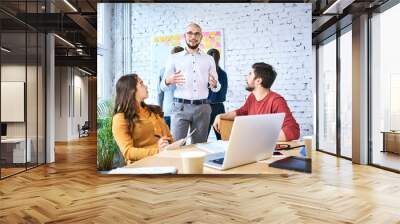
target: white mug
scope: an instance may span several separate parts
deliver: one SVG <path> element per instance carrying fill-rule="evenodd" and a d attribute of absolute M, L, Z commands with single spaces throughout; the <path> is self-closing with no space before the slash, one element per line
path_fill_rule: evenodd
<path fill-rule="evenodd" d="M 306 158 L 311 158 L 312 148 L 312 141 L 313 137 L 311 136 L 304 136 L 303 139 L 306 150 Z"/>
<path fill-rule="evenodd" d="M 185 174 L 202 174 L 203 172 L 203 165 L 205 154 L 204 152 L 198 151 L 186 151 L 188 152 L 183 152 L 181 153 L 182 161 L 182 173 Z"/>

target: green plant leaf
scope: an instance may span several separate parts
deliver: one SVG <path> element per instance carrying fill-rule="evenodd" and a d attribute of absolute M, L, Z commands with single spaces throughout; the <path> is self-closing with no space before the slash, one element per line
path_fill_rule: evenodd
<path fill-rule="evenodd" d="M 113 168 L 113 160 L 115 155 L 119 152 L 119 148 L 115 141 L 112 131 L 112 111 L 113 105 L 110 99 L 105 101 L 98 102 L 97 109 L 97 121 L 98 125 L 97 136 L 97 160 L 98 170 L 108 170 Z"/>

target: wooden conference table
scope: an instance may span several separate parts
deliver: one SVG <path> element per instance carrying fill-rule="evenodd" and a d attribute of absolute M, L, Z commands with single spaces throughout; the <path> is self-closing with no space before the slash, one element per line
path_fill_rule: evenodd
<path fill-rule="evenodd" d="M 293 155 L 298 156 L 300 148 L 296 148 L 288 151 L 282 150 L 280 151 L 285 155 L 281 156 L 274 156 L 268 159 L 244 165 L 223 171 L 211 168 L 204 166 L 203 174 L 283 174 L 294 173 L 295 171 L 286 170 L 269 167 L 269 164 L 273 162 L 284 158 Z M 182 174 L 182 160 L 181 153 L 188 151 L 201 151 L 206 153 L 204 154 L 209 154 L 206 150 L 196 147 L 196 145 L 188 145 L 184 146 L 177 150 L 164 151 L 160 153 L 153 156 L 147 157 L 141 160 L 135 162 L 126 166 L 127 167 L 135 168 L 144 167 L 169 166 L 177 167 L 178 174 Z M 302 145 L 302 143 L 297 141 L 291 142 L 278 142 L 278 144 L 288 144 L 292 147 Z"/>
<path fill-rule="evenodd" d="M 268 159 L 244 165 L 223 171 L 207 167 L 204 166 L 203 174 L 286 174 L 296 172 L 277 168 L 269 167 L 269 164 L 273 162 L 284 158 L 290 156 L 298 156 L 299 154 L 300 148 L 297 148 L 286 151 L 284 150 L 279 151 L 285 155 L 281 156 L 274 156 Z M 177 168 L 178 174 L 182 173 L 182 160 L 181 153 L 187 151 L 201 151 L 207 154 L 209 153 L 207 151 L 200 148 L 195 145 L 189 145 L 181 147 L 179 150 L 164 151 L 160 153 L 153 156 L 147 157 L 141 160 L 135 162 L 126 166 L 127 167 L 137 168 L 142 167 L 168 166 L 172 166 Z M 221 120 L 221 136 L 222 140 L 229 140 L 230 133 L 233 125 L 233 121 L 229 120 Z M 276 144 L 287 144 L 293 147 L 303 145 L 303 143 L 299 141 L 293 141 L 289 142 L 279 142 Z"/>

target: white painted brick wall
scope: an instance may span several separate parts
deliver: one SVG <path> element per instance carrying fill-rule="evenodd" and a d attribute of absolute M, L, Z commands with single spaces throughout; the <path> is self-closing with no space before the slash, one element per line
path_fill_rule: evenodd
<path fill-rule="evenodd" d="M 313 134 L 313 103 L 311 65 L 311 4 L 267 4 L 261 3 L 249 4 L 245 3 L 179 4 L 107 4 L 113 8 L 113 20 L 112 25 L 109 29 L 113 44 L 113 55 L 112 60 L 114 83 L 122 74 L 137 73 L 149 84 L 150 96 L 148 102 L 156 103 L 157 74 L 152 74 L 151 63 L 151 37 L 155 35 L 166 35 L 180 32 L 184 32 L 184 28 L 192 21 L 201 25 L 204 30 L 213 30 L 224 29 L 225 69 L 228 75 L 229 85 L 225 106 L 229 111 L 241 106 L 249 93 L 245 91 L 245 78 L 251 68 L 252 64 L 256 62 L 265 62 L 271 64 L 276 70 L 278 75 L 272 89 L 285 97 L 296 119 L 300 123 L 302 136 Z"/>

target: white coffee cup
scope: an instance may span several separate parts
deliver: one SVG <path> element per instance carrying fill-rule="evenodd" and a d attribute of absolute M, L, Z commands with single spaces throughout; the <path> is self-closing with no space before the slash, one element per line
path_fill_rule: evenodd
<path fill-rule="evenodd" d="M 188 152 L 183 152 L 181 153 L 182 161 L 182 173 L 185 174 L 202 174 L 203 172 L 203 165 L 205 154 L 204 152 L 198 151 L 186 151 Z"/>
<path fill-rule="evenodd" d="M 311 136 L 304 136 L 303 139 L 306 150 L 306 158 L 311 158 L 312 150 L 312 141 L 313 137 Z"/>

